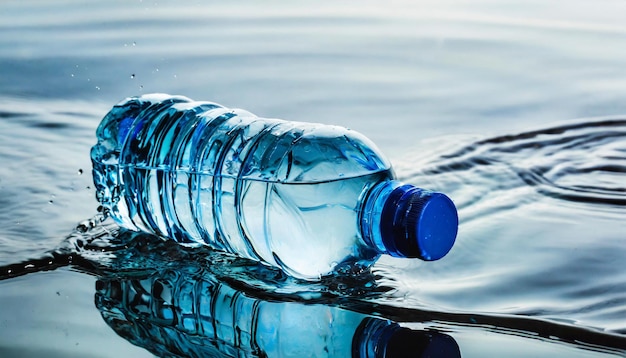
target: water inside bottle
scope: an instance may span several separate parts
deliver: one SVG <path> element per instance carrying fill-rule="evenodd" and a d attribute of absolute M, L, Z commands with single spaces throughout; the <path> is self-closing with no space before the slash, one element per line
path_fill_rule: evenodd
<path fill-rule="evenodd" d="M 331 272 L 336 265 L 354 259 L 373 260 L 375 253 L 362 258 L 362 246 L 354 246 L 359 242 L 359 217 L 364 195 L 371 186 L 392 177 L 390 170 L 363 176 L 316 183 L 289 183 L 220 177 L 189 172 L 128 167 L 123 170 L 124 182 L 134 181 L 129 187 L 134 188 L 126 202 L 118 205 L 119 208 L 127 208 L 128 212 L 117 213 L 121 219 L 130 218 L 131 226 L 150 232 L 152 227 L 158 229 L 157 234 L 188 244 L 201 243 L 281 267 L 299 277 L 319 278 L 320 273 Z"/>

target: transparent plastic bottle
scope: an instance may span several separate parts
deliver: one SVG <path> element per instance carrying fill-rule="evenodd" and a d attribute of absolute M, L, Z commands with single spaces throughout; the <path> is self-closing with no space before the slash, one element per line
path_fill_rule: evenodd
<path fill-rule="evenodd" d="M 131 342 L 160 356 L 177 357 L 342 357 L 368 358 L 417 357 L 460 357 L 460 348 L 451 336 L 432 330 L 412 330 L 393 321 L 328 305 L 262 299 L 229 286 L 192 266 L 187 269 L 181 268 L 174 271 L 159 271 L 146 275 L 116 275 L 100 278 L 96 283 L 95 303 L 103 318 L 118 334 Z"/>
<path fill-rule="evenodd" d="M 456 238 L 458 219 L 454 203 L 443 194 L 421 189 L 396 181 L 389 163 L 372 142 L 359 133 L 342 127 L 260 118 L 244 110 L 227 108 L 211 102 L 197 102 L 181 96 L 153 94 L 127 99 L 117 105 L 105 116 L 97 130 L 98 143 L 91 150 L 96 197 L 115 220 L 124 227 L 155 233 L 183 243 L 200 243 L 279 267 L 293 276 L 305 279 L 315 279 L 335 271 L 353 270 L 369 267 L 381 254 L 435 261 L 448 253 Z"/>

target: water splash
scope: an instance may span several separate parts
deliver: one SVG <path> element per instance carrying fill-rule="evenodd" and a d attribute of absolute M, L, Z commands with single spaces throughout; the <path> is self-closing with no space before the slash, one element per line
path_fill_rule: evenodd
<path fill-rule="evenodd" d="M 93 218 L 79 223 L 76 228 L 57 248 L 46 253 L 35 259 L 0 267 L 0 280 L 12 278 L 35 272 L 52 270 L 70 265 L 73 269 L 97 276 L 117 275 L 149 272 L 162 269 L 187 270 L 191 267 L 206 271 L 217 278 L 238 288 L 244 287 L 288 297 L 293 300 L 318 301 L 328 302 L 348 297 L 375 297 L 391 289 L 376 284 L 377 277 L 368 272 L 341 274 L 326 277 L 318 282 L 309 282 L 290 277 L 280 270 L 257 262 L 214 250 L 206 246 L 186 246 L 147 233 L 130 231 L 119 227 L 111 220 L 100 214 Z"/>

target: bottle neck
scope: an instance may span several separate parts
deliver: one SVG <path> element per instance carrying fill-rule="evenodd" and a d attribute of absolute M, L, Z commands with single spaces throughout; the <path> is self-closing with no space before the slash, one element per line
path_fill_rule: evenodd
<path fill-rule="evenodd" d="M 379 253 L 404 258 L 417 258 L 428 261 L 438 260 L 447 254 L 455 243 L 458 227 L 458 215 L 454 203 L 444 194 L 423 189 L 393 180 L 377 184 L 371 189 L 365 201 L 360 223 L 363 241 Z"/>
<path fill-rule="evenodd" d="M 360 218 L 360 224 L 362 237 L 365 244 L 381 254 L 390 254 L 384 243 L 381 230 L 381 226 L 382 214 L 384 206 L 392 192 L 397 188 L 404 184 L 396 179 L 379 183 L 370 189 L 366 197 Z"/>

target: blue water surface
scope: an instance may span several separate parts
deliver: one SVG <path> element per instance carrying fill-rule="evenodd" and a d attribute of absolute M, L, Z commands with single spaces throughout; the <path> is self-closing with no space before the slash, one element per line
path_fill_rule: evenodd
<path fill-rule="evenodd" d="M 0 3 L 0 279 L 0 356 L 52 357 L 189 356 L 207 344 L 215 355 L 255 354 L 211 339 L 206 331 L 193 331 L 150 316 L 141 304 L 125 302 L 105 287 L 137 287 L 136 282 L 153 282 L 145 287 L 145 302 L 167 302 L 181 313 L 189 306 L 180 296 L 155 295 L 155 282 L 224 285 L 253 301 L 316 306 L 390 320 L 414 331 L 434 330 L 452 337 L 463 357 L 496 356 L 623 356 L 626 352 L 626 137 L 626 4 L 619 0 L 583 1 L 404 1 L 240 2 L 110 1 L 106 2 L 10 0 Z M 412 184 L 447 193 L 459 207 L 460 227 L 456 246 L 443 260 L 432 262 L 382 258 L 370 276 L 305 284 L 230 257 L 168 245 L 154 237 L 119 233 L 112 226 L 89 220 L 97 215 L 89 156 L 99 121 L 112 105 L 126 97 L 151 92 L 178 94 L 248 110 L 260 116 L 342 125 L 364 133 L 390 157 L 398 177 Z M 200 302 L 205 295 L 191 289 L 188 302 Z"/>

